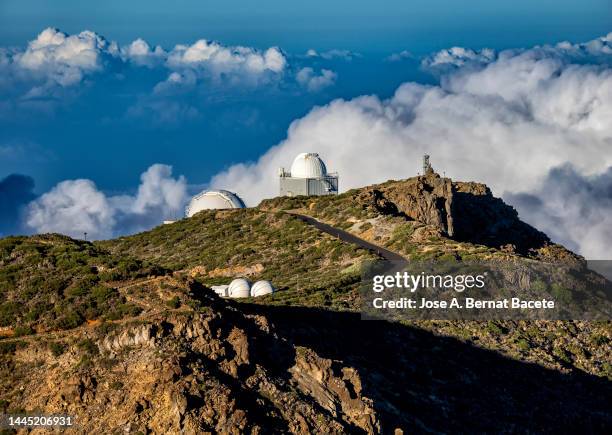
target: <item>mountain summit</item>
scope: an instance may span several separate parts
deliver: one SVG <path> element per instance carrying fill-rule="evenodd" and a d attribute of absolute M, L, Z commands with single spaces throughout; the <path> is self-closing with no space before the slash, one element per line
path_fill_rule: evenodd
<path fill-rule="evenodd" d="M 358 290 L 363 262 L 380 258 L 423 259 L 509 259 L 533 262 L 571 262 L 584 268 L 583 260 L 519 219 L 515 210 L 493 195 L 484 184 L 456 182 L 430 172 L 422 176 L 355 189 L 337 196 L 273 198 L 251 209 L 205 210 L 185 219 L 135 235 L 93 243 L 52 235 L 0 238 L 0 368 L 0 405 L 4 413 L 37 412 L 75 415 L 79 432 L 208 433 L 382 433 L 514 430 L 519 432 L 580 431 L 600 432 L 612 424 L 608 403 L 611 376 L 610 323 L 575 321 L 428 321 L 400 322 L 360 320 Z M 238 277 L 271 281 L 278 291 L 266 296 L 236 300 L 220 299 L 210 288 Z"/>

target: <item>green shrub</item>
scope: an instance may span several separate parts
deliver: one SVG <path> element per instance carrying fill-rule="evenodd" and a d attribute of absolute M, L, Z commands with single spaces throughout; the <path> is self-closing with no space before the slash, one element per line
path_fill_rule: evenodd
<path fill-rule="evenodd" d="M 571 364 L 572 363 L 571 354 L 564 349 L 559 347 L 557 347 L 553 349 L 553 355 L 555 356 L 561 361 L 567 364 Z"/>
<path fill-rule="evenodd" d="M 6 302 L 0 305 L 0 326 L 8 326 L 14 323 L 17 317 L 17 315 L 21 309 L 20 305 L 16 302 Z"/>
<path fill-rule="evenodd" d="M 59 329 L 66 330 L 75 328 L 79 326 L 84 322 L 84 318 L 77 312 L 72 309 L 68 309 L 61 317 L 56 320 L 56 325 Z"/>
<path fill-rule="evenodd" d="M 27 326 L 19 326 L 14 329 L 14 336 L 17 337 L 34 334 L 35 332 L 31 327 Z"/>
<path fill-rule="evenodd" d="M 174 297 L 168 300 L 167 302 L 167 306 L 168 306 L 171 308 L 175 309 L 179 308 L 181 304 L 180 299 L 178 296 L 174 296 Z"/>
<path fill-rule="evenodd" d="M 124 386 L 124 384 L 120 381 L 114 381 L 110 384 L 110 388 L 116 390 L 121 390 Z"/>
<path fill-rule="evenodd" d="M 77 347 L 83 351 L 88 355 L 97 355 L 99 352 L 98 346 L 96 344 L 92 339 L 84 339 L 77 343 Z"/>
<path fill-rule="evenodd" d="M 551 287 L 551 293 L 555 300 L 564 304 L 570 304 L 573 299 L 572 291 L 556 283 L 553 283 Z"/>
<path fill-rule="evenodd" d="M 529 341 L 524 338 L 519 338 L 516 343 L 518 348 L 522 351 L 525 352 L 529 350 L 530 348 L 530 346 Z"/>
<path fill-rule="evenodd" d="M 493 321 L 489 321 L 486 328 L 487 330 L 491 335 L 498 336 L 504 333 L 504 330 L 498 325 L 494 322 Z"/>
<path fill-rule="evenodd" d="M 65 344 L 64 344 L 60 342 L 50 342 L 49 344 L 49 348 L 53 356 L 58 357 L 64 353 L 66 348 Z"/>
<path fill-rule="evenodd" d="M 22 341 L 16 341 L 4 342 L 0 341 L 0 355 L 5 355 L 14 354 L 17 349 L 19 349 L 27 347 L 27 343 Z"/>

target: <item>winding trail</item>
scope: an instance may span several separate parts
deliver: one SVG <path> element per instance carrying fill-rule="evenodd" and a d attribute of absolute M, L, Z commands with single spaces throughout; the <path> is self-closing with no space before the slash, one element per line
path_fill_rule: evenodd
<path fill-rule="evenodd" d="M 350 233 L 320 221 L 310 216 L 301 214 L 291 210 L 286 212 L 308 224 L 345 242 L 353 244 L 373 252 L 377 254 L 386 260 L 395 263 L 399 266 L 403 266 L 408 264 L 407 259 L 397 253 L 369 242 Z"/>

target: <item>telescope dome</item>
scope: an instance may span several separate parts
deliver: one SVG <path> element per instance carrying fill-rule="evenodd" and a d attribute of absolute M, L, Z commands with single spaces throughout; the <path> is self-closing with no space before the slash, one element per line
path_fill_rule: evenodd
<path fill-rule="evenodd" d="M 255 297 L 262 296 L 267 294 L 271 294 L 275 291 L 272 285 L 269 281 L 264 280 L 260 280 L 253 284 L 251 288 L 251 296 Z"/>
<path fill-rule="evenodd" d="M 228 293 L 229 297 L 234 298 L 245 298 L 250 296 L 250 285 L 249 281 L 243 278 L 238 278 L 233 280 L 230 284 L 228 289 Z"/>
<path fill-rule="evenodd" d="M 290 172 L 292 177 L 297 178 L 324 178 L 327 174 L 326 164 L 324 163 L 317 153 L 301 153 L 293 161 Z"/>
<path fill-rule="evenodd" d="M 206 190 L 193 197 L 186 209 L 186 213 L 187 217 L 191 217 L 199 211 L 213 209 L 228 209 L 245 208 L 245 204 L 239 196 L 232 192 L 225 190 Z"/>

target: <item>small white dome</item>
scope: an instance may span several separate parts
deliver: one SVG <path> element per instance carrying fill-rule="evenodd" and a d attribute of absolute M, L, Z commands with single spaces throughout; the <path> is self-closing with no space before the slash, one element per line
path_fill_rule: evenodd
<path fill-rule="evenodd" d="M 233 280 L 230 284 L 228 289 L 228 293 L 229 297 L 234 298 L 245 298 L 250 296 L 250 285 L 249 281 L 243 278 L 238 278 Z"/>
<path fill-rule="evenodd" d="M 187 217 L 191 217 L 200 211 L 210 209 L 226 209 L 245 208 L 245 205 L 241 198 L 237 195 L 227 190 L 207 190 L 209 191 L 204 191 L 193 197 L 186 209 L 186 213 Z"/>
<path fill-rule="evenodd" d="M 301 153 L 293 161 L 290 172 L 292 177 L 299 178 L 321 178 L 327 175 L 327 170 L 325 165 L 317 153 Z"/>
<path fill-rule="evenodd" d="M 255 297 L 262 296 L 268 294 L 274 293 L 274 289 L 272 285 L 269 281 L 268 281 L 263 280 L 255 282 L 251 288 L 251 296 Z"/>
<path fill-rule="evenodd" d="M 229 295 L 229 290 L 228 292 L 229 285 L 215 285 L 211 286 L 211 288 L 218 296 L 223 297 L 228 297 Z"/>

